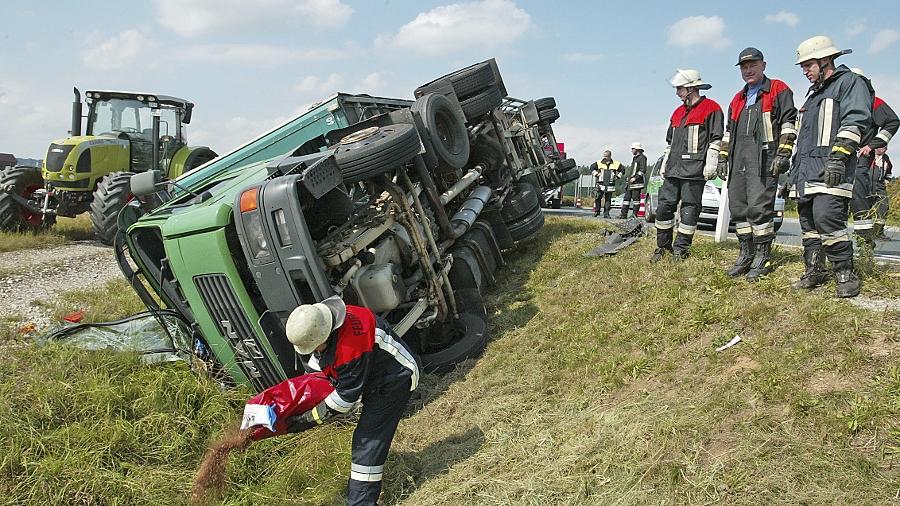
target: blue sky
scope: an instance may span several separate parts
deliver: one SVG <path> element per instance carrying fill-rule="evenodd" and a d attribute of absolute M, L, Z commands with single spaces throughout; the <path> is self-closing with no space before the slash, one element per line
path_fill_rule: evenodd
<path fill-rule="evenodd" d="M 734 64 L 739 51 L 750 44 L 765 52 L 769 76 L 783 79 L 794 89 L 798 107 L 808 86 L 794 62 L 797 43 L 815 34 L 829 34 L 838 46 L 855 50 L 840 61 L 863 68 L 875 84 L 877 94 L 900 109 L 900 10 L 894 2 L 871 1 L 858 4 L 860 13 L 848 13 L 847 2 L 626 2 L 542 2 L 526 0 L 441 1 L 265 0 L 161 0 L 141 2 L 3 0 L 4 22 L 0 28 L 0 150 L 22 157 L 42 157 L 50 140 L 66 137 L 73 84 L 81 89 L 120 89 L 176 95 L 196 102 L 194 119 L 188 130 L 190 143 L 207 145 L 222 153 L 303 111 L 312 103 L 337 90 L 411 99 L 413 88 L 458 67 L 496 56 L 510 94 L 519 98 L 556 97 L 562 117 L 554 128 L 577 162 L 588 165 L 609 145 L 617 158 L 629 158 L 627 147 L 634 139 L 643 142 L 650 158 L 658 155 L 664 144 L 665 122 L 679 103 L 666 81 L 677 68 L 697 68 L 713 87 L 707 94 L 724 106 L 743 83 Z"/>

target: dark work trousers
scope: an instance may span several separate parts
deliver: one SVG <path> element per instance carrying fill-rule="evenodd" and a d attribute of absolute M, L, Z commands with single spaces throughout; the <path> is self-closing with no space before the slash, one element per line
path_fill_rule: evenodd
<path fill-rule="evenodd" d="M 827 257 L 832 263 L 851 261 L 853 254 L 853 248 L 846 222 L 849 200 L 845 197 L 816 193 L 818 194 L 806 194 L 798 199 L 798 211 L 802 234 L 802 241 L 804 248 L 823 247 Z"/>
<path fill-rule="evenodd" d="M 640 205 L 640 196 L 643 189 L 641 188 L 634 189 L 626 189 L 623 195 L 623 199 L 620 218 L 627 218 L 629 207 L 632 207 L 633 215 L 636 216 Z"/>
<path fill-rule="evenodd" d="M 885 225 L 888 212 L 889 214 L 890 202 L 886 189 L 886 184 L 884 180 L 880 179 L 874 182 L 875 206 L 875 224 Z"/>
<path fill-rule="evenodd" d="M 605 216 L 609 214 L 611 207 L 611 203 L 613 196 L 614 192 L 608 191 L 598 191 L 596 199 L 596 208 L 597 210 L 595 214 L 599 214 L 602 210 Z"/>
<path fill-rule="evenodd" d="M 375 505 L 381 492 L 383 469 L 394 434 L 411 395 L 410 388 L 411 384 L 408 378 L 406 380 L 382 385 L 370 391 L 365 391 L 362 398 L 363 404 L 362 413 L 352 438 L 351 459 L 351 472 L 347 490 L 347 505 Z"/>
<path fill-rule="evenodd" d="M 777 182 L 777 178 L 772 176 L 766 171 L 762 171 L 760 165 L 761 160 L 760 147 L 752 137 L 741 136 L 736 139 L 732 165 L 728 180 L 729 211 L 739 237 L 747 238 L 751 234 L 755 243 L 771 242 L 775 238 L 774 219 L 774 205 Z"/>
<path fill-rule="evenodd" d="M 850 201 L 850 209 L 853 214 L 854 222 L 853 229 L 860 237 L 869 242 L 875 240 L 872 236 L 876 213 L 874 209 L 876 198 L 871 169 L 868 164 L 869 157 L 861 158 L 854 175 L 852 197 Z"/>
<path fill-rule="evenodd" d="M 659 191 L 659 203 L 657 209 L 656 227 L 657 231 L 657 247 L 686 253 L 692 242 L 701 208 L 702 198 L 705 181 L 701 180 L 692 180 L 670 177 L 665 177 L 663 184 Z M 673 246 L 673 235 L 675 223 L 675 211 L 681 202 L 680 221 Z"/>

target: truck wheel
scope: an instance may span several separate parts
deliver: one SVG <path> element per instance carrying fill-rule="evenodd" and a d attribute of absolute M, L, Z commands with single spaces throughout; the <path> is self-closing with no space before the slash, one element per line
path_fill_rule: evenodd
<path fill-rule="evenodd" d="M 481 319 L 486 323 L 488 318 L 482 295 L 478 289 L 468 288 L 454 290 L 454 295 L 458 313 L 466 313 L 474 315 Z"/>
<path fill-rule="evenodd" d="M 419 116 L 430 140 L 426 148 L 434 153 L 440 163 L 454 169 L 459 169 L 464 167 L 468 161 L 470 152 L 468 132 L 464 123 L 454 113 L 450 100 L 444 95 L 430 93 L 418 99 L 411 107 L 411 111 Z"/>
<path fill-rule="evenodd" d="M 540 122 L 549 124 L 557 120 L 560 116 L 559 111 L 555 108 L 548 109 L 539 111 L 539 118 Z"/>
<path fill-rule="evenodd" d="M 500 90 L 497 86 L 493 86 L 484 91 L 467 99 L 461 101 L 460 105 L 464 113 L 467 120 L 471 121 L 485 115 L 501 105 L 503 98 Z"/>
<path fill-rule="evenodd" d="M 566 183 L 577 180 L 580 175 L 579 170 L 574 168 L 566 171 L 560 174 L 559 175 L 559 185 L 561 186 Z"/>
<path fill-rule="evenodd" d="M 571 158 L 568 158 L 561 160 L 556 163 L 556 171 L 562 173 L 568 170 L 573 168 L 577 165 L 575 160 Z"/>
<path fill-rule="evenodd" d="M 516 241 L 521 241 L 534 235 L 541 229 L 544 223 L 544 217 L 542 209 L 538 208 L 534 212 L 514 222 L 509 223 L 508 226 L 511 237 Z"/>
<path fill-rule="evenodd" d="M 415 90 L 414 96 L 421 97 L 429 91 L 427 88 L 440 79 L 449 79 L 456 95 L 461 100 L 476 94 L 485 88 L 495 85 L 496 80 L 491 65 L 487 63 L 479 63 L 444 76 L 420 87 Z"/>
<path fill-rule="evenodd" d="M 546 97 L 544 98 L 534 100 L 535 107 L 539 111 L 555 108 L 556 104 L 554 97 Z"/>
<path fill-rule="evenodd" d="M 469 313 L 460 313 L 458 319 L 433 325 L 421 343 L 422 352 L 420 358 L 425 372 L 432 373 L 444 373 L 452 371 L 457 364 L 467 359 L 477 357 L 483 352 L 488 340 L 488 329 L 485 321 L 476 315 Z"/>
<path fill-rule="evenodd" d="M 412 159 L 420 150 L 420 140 L 414 126 L 407 123 L 380 127 L 370 127 L 347 135 L 340 142 L 335 154 L 335 160 L 340 168 L 345 182 L 353 183 L 371 178 L 396 168 Z"/>
<path fill-rule="evenodd" d="M 499 211 L 494 208 L 483 210 L 482 215 L 486 221 L 490 224 L 501 250 L 506 250 L 511 248 L 514 246 L 514 242 L 511 236 L 510 236 L 508 228 Z"/>
<path fill-rule="evenodd" d="M 118 230 L 118 216 L 120 211 L 133 197 L 130 188 L 130 178 L 135 173 L 127 172 L 115 172 L 106 176 L 101 180 L 93 194 L 93 199 L 90 206 L 90 217 L 95 235 L 100 242 L 107 245 L 112 245 Z"/>
<path fill-rule="evenodd" d="M 504 202 L 500 212 L 504 222 L 509 223 L 519 219 L 524 216 L 531 213 L 535 208 L 539 208 L 540 202 L 536 188 L 529 184 L 520 182 L 516 186 L 515 191 L 510 193 Z"/>
<path fill-rule="evenodd" d="M 26 231 L 37 230 L 52 225 L 52 221 L 45 223 L 41 214 L 32 212 L 19 205 L 7 191 L 0 190 L 0 230 L 13 231 Z M 41 174 L 41 169 L 37 167 L 14 166 L 3 170 L 0 174 L 0 187 L 12 186 L 12 192 L 26 199 L 31 199 L 35 191 L 44 187 L 44 183 Z"/>

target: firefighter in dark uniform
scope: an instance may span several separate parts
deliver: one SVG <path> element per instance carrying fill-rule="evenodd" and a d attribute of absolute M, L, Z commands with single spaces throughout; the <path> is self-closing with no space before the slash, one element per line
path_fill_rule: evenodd
<path fill-rule="evenodd" d="M 640 205 L 640 198 L 645 186 L 644 184 L 647 167 L 647 160 L 642 146 L 640 142 L 632 142 L 631 147 L 633 158 L 630 170 L 630 176 L 627 181 L 626 189 L 623 197 L 623 201 L 620 218 L 626 219 L 630 202 L 634 216 L 637 216 Z"/>
<path fill-rule="evenodd" d="M 900 127 L 900 119 L 890 106 L 882 99 L 874 95 L 874 89 L 860 68 L 850 69 L 865 81 L 873 97 L 872 112 L 874 135 L 868 144 L 860 147 L 858 153 L 858 161 L 853 186 L 853 195 L 849 204 L 854 217 L 854 232 L 867 244 L 870 249 L 874 249 L 876 237 L 880 236 L 883 231 L 883 220 L 886 215 L 879 217 L 880 194 L 886 195 L 883 173 L 874 174 L 876 167 L 874 163 L 875 150 L 885 147 Z"/>
<path fill-rule="evenodd" d="M 610 218 L 611 201 L 615 190 L 615 181 L 621 177 L 622 167 L 621 163 L 612 159 L 610 150 L 603 151 L 603 158 L 592 164 L 590 168 L 592 174 L 596 180 L 596 208 L 593 216 L 598 216 L 601 211 L 601 205 L 604 218 Z"/>
<path fill-rule="evenodd" d="M 664 176 L 664 181 L 659 193 L 656 224 L 657 234 L 657 247 L 650 262 L 659 262 L 667 252 L 672 252 L 676 261 L 687 258 L 696 228 L 701 207 L 705 181 L 715 177 L 724 125 L 724 117 L 721 107 L 714 101 L 699 94 L 699 90 L 710 89 L 710 85 L 702 81 L 699 72 L 693 69 L 683 70 L 679 69 L 670 81 L 683 105 L 677 108 L 671 117 L 666 137 L 668 146 L 665 151 L 661 172 Z M 675 215 L 680 201 L 681 206 L 680 221 L 674 241 Z"/>
<path fill-rule="evenodd" d="M 719 157 L 719 177 L 728 180 L 728 199 L 731 218 L 735 223 L 740 252 L 734 263 L 728 270 L 728 275 L 734 277 L 746 274 L 748 280 L 755 281 L 771 271 L 771 249 L 775 238 L 774 219 L 775 215 L 774 204 L 779 175 L 788 172 L 796 131 L 795 125 L 797 113 L 791 89 L 782 81 L 768 78 L 764 73 L 766 66 L 763 55 L 758 49 L 750 47 L 740 52 L 737 65 L 746 84 L 734 97 L 729 105 L 727 127 Z"/>
<path fill-rule="evenodd" d="M 418 384 L 419 370 L 415 356 L 386 322 L 364 307 L 346 306 L 337 295 L 319 303 L 298 306 L 291 314 L 286 325 L 286 335 L 300 355 L 314 354 L 311 361 L 331 379 L 336 390 L 312 410 L 291 420 L 291 431 L 296 432 L 321 424 L 334 416 L 347 413 L 361 400 L 363 404 L 362 412 L 352 438 L 350 475 L 347 488 L 347 503 L 353 505 L 375 505 L 381 492 L 383 470 L 393 436 L 412 392 Z"/>
<path fill-rule="evenodd" d="M 872 97 L 864 80 L 843 65 L 835 66 L 834 59 L 851 51 L 837 49 L 827 36 L 816 36 L 802 42 L 797 49 L 797 63 L 812 85 L 800 113 L 800 127 L 793 161 L 791 178 L 796 190 L 806 270 L 793 286 L 797 289 L 811 289 L 827 282 L 823 254 L 833 263 L 837 297 L 853 297 L 859 293 L 860 283 L 853 267 L 853 245 L 847 225 L 848 207 L 853 189 L 853 178 L 857 163 L 857 148 L 868 143 L 872 127 Z"/>

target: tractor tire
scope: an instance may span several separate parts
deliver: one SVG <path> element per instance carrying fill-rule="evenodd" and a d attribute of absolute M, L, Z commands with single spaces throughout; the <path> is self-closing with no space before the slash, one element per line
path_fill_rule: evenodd
<path fill-rule="evenodd" d="M 482 92 L 467 99 L 461 101 L 460 105 L 468 121 L 472 121 L 481 117 L 498 107 L 502 104 L 503 98 L 500 90 L 497 86 L 493 86 Z"/>
<path fill-rule="evenodd" d="M 542 123 L 549 124 L 555 122 L 560 116 L 558 109 L 554 108 L 539 111 L 539 121 Z"/>
<path fill-rule="evenodd" d="M 554 97 L 546 97 L 540 99 L 534 100 L 535 107 L 539 111 L 555 108 L 556 104 Z"/>
<path fill-rule="evenodd" d="M 420 356 L 424 371 L 428 373 L 444 373 L 452 371 L 457 364 L 467 359 L 479 356 L 485 348 L 489 337 L 488 328 L 484 320 L 477 315 L 469 313 L 458 313 L 460 318 L 432 326 L 422 346 L 423 351 Z M 439 349 L 435 350 L 430 349 L 429 343 L 448 343 Z"/>
<path fill-rule="evenodd" d="M 518 242 L 526 239 L 536 234 L 542 227 L 544 223 L 544 216 L 541 209 L 537 208 L 535 211 L 514 222 L 508 223 L 508 226 L 511 237 Z"/>
<path fill-rule="evenodd" d="M 580 175 L 578 169 L 574 168 L 566 171 L 562 173 L 558 174 L 559 181 L 561 186 L 571 181 L 574 181 L 578 179 Z"/>
<path fill-rule="evenodd" d="M 34 231 L 51 226 L 55 220 L 46 222 L 40 214 L 33 213 L 23 208 L 13 199 L 12 195 L 0 189 L 0 230 L 9 231 Z M 36 190 L 44 187 L 44 182 L 41 175 L 41 169 L 37 167 L 16 166 L 4 169 L 0 174 L 0 187 L 12 186 L 13 192 L 23 198 L 30 199 Z"/>
<path fill-rule="evenodd" d="M 415 90 L 414 96 L 419 97 L 424 95 L 428 92 L 427 88 L 436 81 L 445 78 L 449 79 L 451 83 L 455 93 L 460 100 L 476 95 L 484 89 L 492 86 L 497 82 L 490 64 L 486 63 L 480 63 L 444 76 L 420 87 Z"/>
<path fill-rule="evenodd" d="M 509 223 L 513 222 L 533 212 L 533 210 L 540 207 L 540 200 L 536 188 L 529 184 L 520 182 L 516 186 L 515 191 L 510 193 L 504 202 L 500 212 L 504 222 Z"/>
<path fill-rule="evenodd" d="M 90 217 L 96 238 L 105 245 L 113 245 L 118 229 L 118 217 L 121 210 L 133 197 L 130 188 L 130 178 L 135 173 L 127 172 L 113 172 L 104 177 L 100 182 L 93 194 L 93 199 L 90 206 Z"/>
<path fill-rule="evenodd" d="M 419 153 L 421 143 L 414 126 L 407 123 L 387 126 L 367 128 L 347 135 L 340 142 L 334 156 L 346 183 L 353 183 L 369 179 L 392 170 L 409 161 Z"/>
<path fill-rule="evenodd" d="M 421 119 L 422 127 L 426 130 L 430 139 L 426 146 L 426 150 L 432 152 L 440 165 L 452 169 L 459 169 L 464 167 L 468 161 L 470 153 L 470 147 L 467 127 L 456 115 L 449 99 L 443 95 L 431 93 L 417 99 L 411 107 L 411 111 Z"/>
<path fill-rule="evenodd" d="M 556 162 L 555 170 L 560 173 L 566 172 L 568 170 L 573 168 L 577 165 L 575 160 L 571 158 L 567 158 Z"/>

